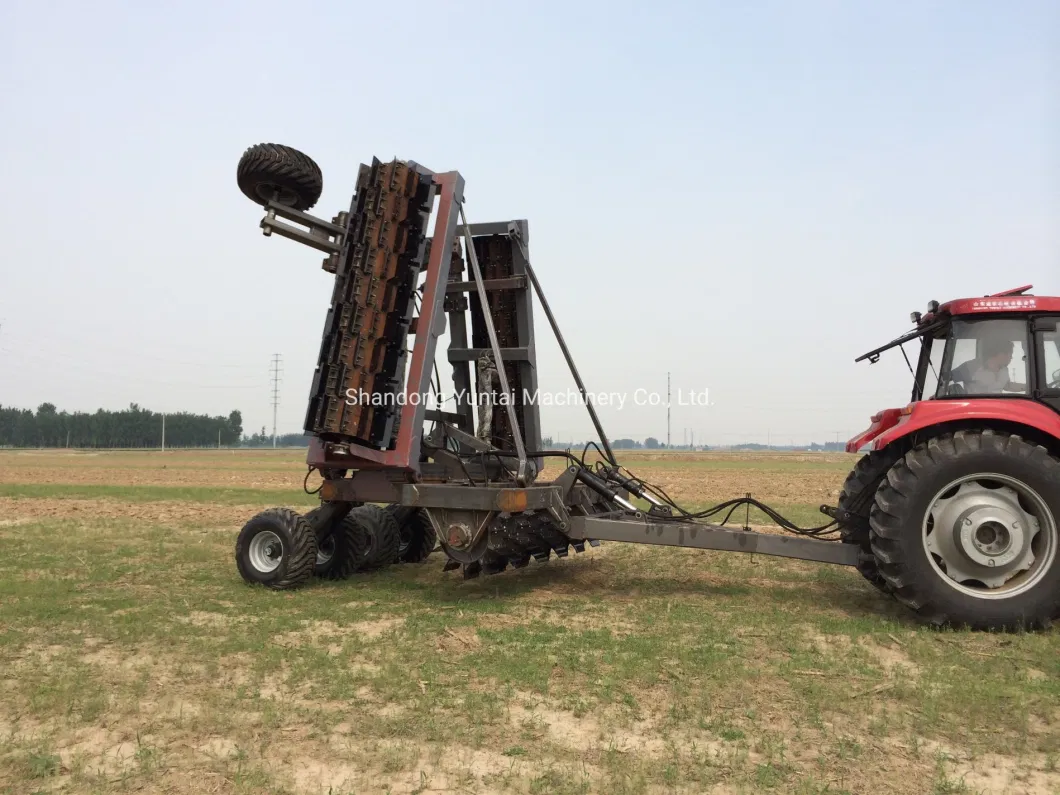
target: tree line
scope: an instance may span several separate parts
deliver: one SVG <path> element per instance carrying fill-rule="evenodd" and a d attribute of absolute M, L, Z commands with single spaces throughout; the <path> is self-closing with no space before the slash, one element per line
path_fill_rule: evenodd
<path fill-rule="evenodd" d="M 94 413 L 58 411 L 53 403 L 42 403 L 36 411 L 0 406 L 0 446 L 23 447 L 122 448 L 158 448 L 162 445 L 163 415 L 133 404 L 121 411 L 98 410 Z M 243 438 L 242 415 L 235 409 L 227 417 L 202 415 L 183 412 L 164 415 L 165 446 L 170 447 L 210 447 L 239 445 Z"/>
<path fill-rule="evenodd" d="M 312 437 L 308 435 L 296 433 L 278 434 L 275 442 L 278 447 L 307 447 Z M 260 432 L 247 436 L 243 436 L 242 447 L 273 447 L 273 440 L 271 435 L 266 433 L 266 430 L 263 426 Z"/>

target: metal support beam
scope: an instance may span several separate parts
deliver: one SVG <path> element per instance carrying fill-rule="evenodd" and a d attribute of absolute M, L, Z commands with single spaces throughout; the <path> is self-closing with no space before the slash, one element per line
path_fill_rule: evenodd
<path fill-rule="evenodd" d="M 856 545 L 789 535 L 772 535 L 750 531 L 732 530 L 716 525 L 680 522 L 655 522 L 633 519 L 608 519 L 591 516 L 576 516 L 571 518 L 570 537 L 576 539 L 591 539 L 728 551 L 754 553 L 850 566 L 857 566 L 860 550 Z"/>
<path fill-rule="evenodd" d="M 516 276 L 507 278 L 485 279 L 483 285 L 487 291 L 523 289 L 529 285 L 525 276 Z M 477 290 L 477 284 L 472 281 L 451 281 L 446 286 L 446 293 L 453 293 L 471 292 Z"/>
<path fill-rule="evenodd" d="M 555 499 L 561 499 L 558 489 L 550 486 L 533 486 L 522 488 L 511 487 L 463 486 L 418 483 L 399 486 L 401 504 L 405 505 L 431 508 L 435 507 L 474 510 L 501 511 L 515 513 L 530 510 L 548 509 Z"/>
<path fill-rule="evenodd" d="M 259 224 L 265 236 L 270 236 L 274 233 L 331 255 L 337 254 L 341 251 L 345 228 L 312 215 L 292 208 L 274 201 L 269 201 L 265 206 L 267 213 Z M 307 231 L 277 220 L 277 218 L 284 218 L 307 227 Z"/>
<path fill-rule="evenodd" d="M 474 362 L 493 349 L 487 348 L 463 348 L 449 347 L 449 358 L 451 362 L 465 361 Z M 532 354 L 532 349 L 528 347 L 518 347 L 516 348 L 500 348 L 499 350 L 504 362 L 513 361 L 530 361 Z"/>
<path fill-rule="evenodd" d="M 270 215 L 263 219 L 260 224 L 265 236 L 270 236 L 274 233 L 328 254 L 338 254 L 342 248 L 341 243 L 333 241 L 327 237 L 307 232 L 289 224 L 277 220 L 271 216 L 272 211 L 270 209 Z"/>
<path fill-rule="evenodd" d="M 425 421 L 442 422 L 452 424 L 459 424 L 462 419 L 461 415 L 456 413 L 438 410 L 429 409 L 424 412 Z"/>

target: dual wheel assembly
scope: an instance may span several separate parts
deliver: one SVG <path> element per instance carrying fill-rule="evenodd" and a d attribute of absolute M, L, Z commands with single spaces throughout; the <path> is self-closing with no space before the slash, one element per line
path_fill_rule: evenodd
<path fill-rule="evenodd" d="M 846 480 L 838 504 L 843 542 L 860 545 L 862 554 L 858 570 L 873 586 L 915 611 L 920 618 L 931 625 L 1014 631 L 1045 628 L 1060 617 L 1060 462 L 1043 447 L 1012 434 L 987 430 L 968 431 L 933 436 L 910 449 L 873 451 L 861 459 Z"/>
<path fill-rule="evenodd" d="M 384 507 L 368 504 L 350 509 L 344 516 L 337 514 L 333 506 L 322 506 L 303 515 L 288 508 L 274 508 L 255 515 L 240 531 L 235 545 L 235 558 L 240 575 L 248 583 L 262 585 L 275 590 L 285 590 L 298 587 L 314 577 L 333 580 L 344 579 L 357 573 L 377 570 L 393 563 L 417 563 L 425 561 L 437 545 L 436 535 L 425 512 L 419 509 L 393 505 Z"/>

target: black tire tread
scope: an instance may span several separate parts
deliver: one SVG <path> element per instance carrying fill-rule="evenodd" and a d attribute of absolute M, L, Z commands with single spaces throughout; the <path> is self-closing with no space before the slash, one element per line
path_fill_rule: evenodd
<path fill-rule="evenodd" d="M 986 619 L 976 615 L 969 609 L 947 608 L 933 592 L 932 583 L 924 582 L 909 565 L 905 544 L 914 533 L 909 528 L 915 525 L 918 544 L 920 518 L 905 516 L 910 501 L 920 492 L 919 481 L 943 467 L 950 466 L 961 457 L 986 452 L 1010 458 L 1025 460 L 1033 459 L 1033 463 L 1060 484 L 1060 463 L 1046 448 L 1026 441 L 1021 436 L 987 430 L 978 431 L 963 430 L 934 437 L 912 449 L 891 468 L 877 493 L 870 517 L 871 546 L 880 574 L 897 600 L 915 612 L 922 621 L 938 627 L 953 626 L 984 630 L 1001 630 L 1012 631 L 1047 628 L 1054 619 L 1060 618 L 1060 591 L 1045 595 L 1044 607 L 1036 608 L 1033 614 L 1001 619 Z M 1053 565 L 1060 565 L 1060 558 Z"/>
<path fill-rule="evenodd" d="M 353 574 L 366 570 L 367 554 L 370 544 L 369 534 L 370 530 L 356 509 L 352 509 L 336 529 L 334 533 L 342 535 L 342 542 L 350 552 L 343 561 L 341 572 L 337 575 L 336 579 L 345 579 Z"/>
<path fill-rule="evenodd" d="M 335 543 L 335 555 L 325 566 L 318 565 L 314 560 L 314 575 L 325 580 L 341 580 L 347 578 L 358 569 L 366 552 L 368 543 L 363 528 L 346 526 L 344 518 L 338 521 L 332 532 Z M 308 520 L 322 509 L 316 508 L 306 514 L 304 518 Z M 319 540 L 324 528 L 318 528 L 316 532 L 319 547 Z"/>
<path fill-rule="evenodd" d="M 858 521 L 840 521 L 838 525 L 842 543 L 857 544 L 861 549 L 862 554 L 856 567 L 858 571 L 870 584 L 883 593 L 890 594 L 890 586 L 880 573 L 871 549 L 869 519 L 876 493 L 886 477 L 887 472 L 901 456 L 901 452 L 894 447 L 879 451 L 872 451 L 861 457 L 845 480 L 837 504 L 838 509 L 857 515 Z"/>
<path fill-rule="evenodd" d="M 296 511 L 285 508 L 272 508 L 255 515 L 244 525 L 237 540 L 235 556 L 240 573 L 247 582 L 261 584 L 273 590 L 288 590 L 302 586 L 312 577 L 317 554 L 316 537 L 310 524 Z M 257 578 L 244 569 L 242 548 L 247 538 L 258 525 L 265 525 L 261 529 L 276 530 L 290 547 L 280 576 L 274 579 Z"/>
<path fill-rule="evenodd" d="M 363 563 L 360 570 L 367 571 L 375 570 L 391 564 L 395 561 L 400 542 L 400 529 L 393 515 L 382 507 L 372 504 L 367 504 L 354 509 L 350 513 L 372 537 L 371 549 L 362 559 Z"/>
<path fill-rule="evenodd" d="M 387 506 L 385 510 L 393 516 L 397 523 L 401 534 L 407 538 L 407 546 L 403 553 L 396 553 L 395 562 L 414 563 L 424 562 L 436 548 L 438 543 L 437 535 L 427 513 L 423 509 L 393 504 Z"/>
<path fill-rule="evenodd" d="M 294 209 L 305 211 L 313 207 L 319 199 L 323 188 L 322 170 L 309 156 L 292 147 L 273 143 L 261 143 L 249 147 L 242 156 L 237 167 L 237 183 L 243 193 L 257 204 L 264 204 L 254 191 L 254 186 L 261 181 L 275 182 L 294 191 L 300 198 Z"/>

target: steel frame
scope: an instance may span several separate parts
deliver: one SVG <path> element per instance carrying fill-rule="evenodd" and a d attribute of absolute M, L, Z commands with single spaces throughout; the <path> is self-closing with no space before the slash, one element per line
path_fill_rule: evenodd
<path fill-rule="evenodd" d="M 472 564 L 485 547 L 489 522 L 496 516 L 545 511 L 576 548 L 603 540 L 755 553 L 856 567 L 861 553 L 858 546 L 804 537 L 769 534 L 644 515 L 627 502 L 628 492 L 620 486 L 611 492 L 598 478 L 573 465 L 552 482 L 533 482 L 541 467 L 538 402 L 522 406 L 522 423 L 508 405 L 516 451 L 502 450 L 476 437 L 470 401 L 451 412 L 427 408 L 422 401 L 406 401 L 402 408 L 393 449 L 376 449 L 351 441 L 311 440 L 306 462 L 325 476 L 319 493 L 330 517 L 341 516 L 355 503 L 384 502 L 426 508 L 451 560 L 447 567 Z M 438 340 L 449 324 L 450 344 L 447 354 L 455 388 L 466 396 L 472 394 L 471 363 L 488 350 L 494 355 L 504 392 L 509 390 L 503 364 L 515 364 L 522 389 L 535 395 L 538 389 L 531 289 L 535 291 L 588 409 L 610 464 L 618 464 L 529 259 L 527 221 L 467 224 L 463 217 L 464 180 L 458 171 L 436 173 L 410 162 L 421 174 L 430 176 L 437 195 L 434 232 L 430 238 L 419 312 L 408 333 L 415 336 L 405 382 L 406 393 L 427 394 L 436 357 Z M 349 214 L 341 213 L 330 223 L 270 202 L 261 225 L 266 235 L 275 233 L 325 252 L 324 269 L 332 273 L 343 255 Z M 475 238 L 503 235 L 512 247 L 512 275 L 501 278 L 484 279 L 476 258 Z M 494 328 L 488 294 L 503 290 L 514 294 L 517 345 L 501 348 Z M 469 346 L 467 293 L 477 293 L 490 341 L 489 349 Z M 458 234 L 463 236 L 472 278 L 461 280 L 462 270 L 454 256 Z M 433 443 L 431 461 L 420 461 L 424 438 Z M 504 460 L 515 460 L 519 468 L 513 477 L 505 471 Z M 308 233 L 277 220 L 278 216 L 309 227 Z M 462 537 L 446 536 L 446 528 L 464 528 Z M 435 422 L 435 432 L 425 437 L 425 422 Z M 480 455 L 480 461 L 465 462 L 460 454 Z M 455 453 L 444 447 L 455 442 Z"/>

